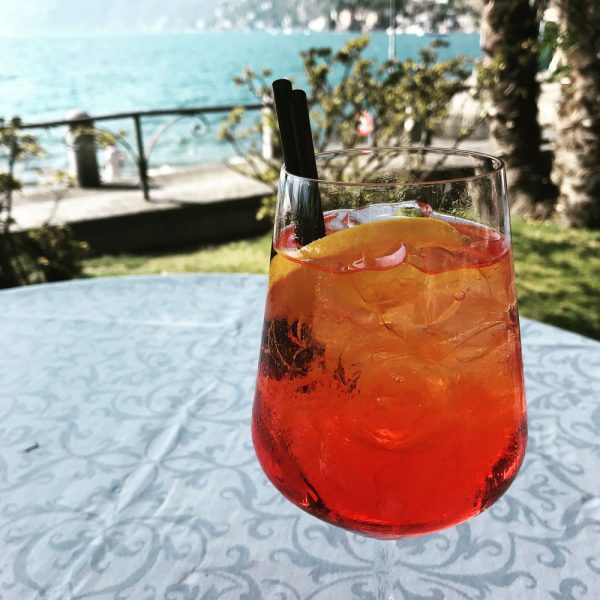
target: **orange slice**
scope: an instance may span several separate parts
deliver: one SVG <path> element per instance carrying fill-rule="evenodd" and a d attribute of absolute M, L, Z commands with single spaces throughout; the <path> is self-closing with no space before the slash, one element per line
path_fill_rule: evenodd
<path fill-rule="evenodd" d="M 287 258 L 281 254 L 277 254 L 272 258 L 269 269 L 269 284 L 271 287 L 293 272 L 300 269 L 300 264 Z"/>
<path fill-rule="evenodd" d="M 319 269 L 339 273 L 367 270 L 384 270 L 401 264 L 410 252 L 425 247 L 440 247 L 450 251 L 457 251 L 464 247 L 465 241 L 460 232 L 449 223 L 435 218 L 403 217 L 371 222 L 344 229 L 317 240 L 297 250 L 288 251 L 282 254 L 293 261 L 304 263 Z"/>

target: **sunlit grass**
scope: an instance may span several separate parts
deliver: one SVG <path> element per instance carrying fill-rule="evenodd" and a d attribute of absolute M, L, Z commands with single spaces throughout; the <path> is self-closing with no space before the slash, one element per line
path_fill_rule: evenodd
<path fill-rule="evenodd" d="M 520 313 L 525 316 L 600 339 L 600 231 L 565 229 L 547 223 L 525 223 L 517 220 L 513 226 L 513 241 Z"/>
<path fill-rule="evenodd" d="M 600 232 L 585 230 L 567 230 L 545 223 L 515 221 L 513 225 L 513 241 L 520 310 L 521 315 L 600 339 Z M 128 254 L 95 258 L 86 261 L 85 272 L 87 276 L 105 276 L 197 272 L 226 272 L 267 273 L 271 238 L 269 234 L 262 237 L 215 246 L 194 248 L 168 253 Z"/>
<path fill-rule="evenodd" d="M 183 273 L 198 272 L 224 272 L 267 273 L 271 243 L 271 234 L 257 238 L 227 243 L 222 245 L 183 249 L 175 252 L 161 253 L 107 255 L 86 261 L 85 274 L 92 277 L 126 275 Z"/>

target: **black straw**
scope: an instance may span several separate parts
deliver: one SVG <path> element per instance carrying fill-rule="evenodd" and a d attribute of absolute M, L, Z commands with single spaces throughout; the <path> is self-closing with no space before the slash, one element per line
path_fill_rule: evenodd
<path fill-rule="evenodd" d="M 303 90 L 293 90 L 292 95 L 292 122 L 297 156 L 301 176 L 312 179 L 318 179 L 318 175 L 306 94 Z M 306 185 L 300 190 L 297 211 L 297 239 L 300 245 L 305 245 L 315 240 L 325 236 L 325 229 L 321 204 L 321 199 L 318 184 Z"/>
<path fill-rule="evenodd" d="M 318 179 L 318 175 L 314 150 L 311 127 L 306 94 L 303 90 L 298 89 L 291 92 L 292 112 L 292 122 L 296 152 L 299 164 L 299 168 L 302 176 L 314 179 Z"/>
<path fill-rule="evenodd" d="M 280 134 L 283 156 L 287 171 L 292 174 L 300 175 L 299 169 L 299 165 L 294 138 L 293 120 L 292 111 L 292 85 L 290 81 L 285 79 L 275 80 L 272 85 Z"/>
<path fill-rule="evenodd" d="M 318 179 L 318 175 L 315 156 L 306 93 L 302 90 L 293 90 L 289 80 L 281 79 L 273 82 L 274 97 L 280 132 L 281 143 L 287 172 L 291 174 L 311 179 Z M 294 218 L 296 225 L 296 240 L 302 246 L 325 236 L 325 229 L 322 210 L 320 193 L 317 184 L 306 184 L 297 191 L 297 201 L 294 206 Z"/>

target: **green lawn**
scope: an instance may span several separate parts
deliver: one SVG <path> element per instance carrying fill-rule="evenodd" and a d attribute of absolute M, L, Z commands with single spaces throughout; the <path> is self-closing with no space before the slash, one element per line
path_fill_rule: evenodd
<path fill-rule="evenodd" d="M 271 233 L 258 238 L 233 242 L 217 246 L 208 246 L 183 249 L 175 252 L 138 254 L 107 255 L 85 261 L 85 275 L 94 277 L 128 275 L 177 273 L 206 272 L 224 272 L 267 273 L 271 243 Z"/>
<path fill-rule="evenodd" d="M 513 238 L 520 311 L 522 315 L 600 339 L 600 232 L 585 230 L 564 230 L 552 224 L 516 221 L 513 225 Z M 192 272 L 236 272 L 263 273 L 267 271 L 270 246 L 270 234 L 263 237 L 216 246 L 192 248 L 176 252 L 111 256 L 105 256 L 85 261 L 85 275 L 93 277 L 123 275 Z"/>
<path fill-rule="evenodd" d="M 516 221 L 513 225 L 513 240 L 520 314 L 595 338 L 600 340 L 600 231 L 578 230 L 566 230 L 550 224 L 538 223 L 527 223 Z"/>

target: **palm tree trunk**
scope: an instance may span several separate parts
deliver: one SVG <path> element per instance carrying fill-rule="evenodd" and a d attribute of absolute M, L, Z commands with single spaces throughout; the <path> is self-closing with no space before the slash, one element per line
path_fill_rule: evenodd
<path fill-rule="evenodd" d="M 491 132 L 497 147 L 496 152 L 505 160 L 513 212 L 543 218 L 550 216 L 554 209 L 557 192 L 550 178 L 551 162 L 549 154 L 541 152 L 542 134 L 538 119 L 539 84 L 536 78 L 538 70 L 538 48 L 537 44 L 539 25 L 535 10 L 530 5 L 528 0 L 483 0 L 482 25 L 482 43 L 487 65 L 492 68 L 493 78 L 490 93 L 492 109 Z"/>
<path fill-rule="evenodd" d="M 562 34 L 565 40 L 566 59 L 570 70 L 561 83 L 561 98 L 558 114 L 557 137 L 554 149 L 555 156 L 553 177 L 560 190 L 557 212 L 561 221 L 568 225 L 600 228 L 600 0 L 562 0 L 559 5 Z"/>

